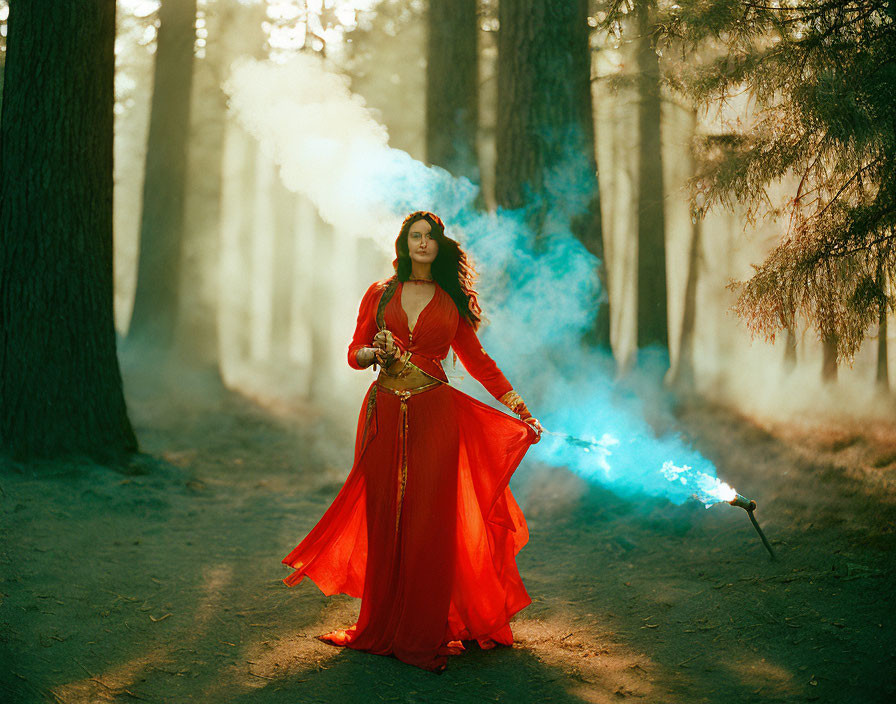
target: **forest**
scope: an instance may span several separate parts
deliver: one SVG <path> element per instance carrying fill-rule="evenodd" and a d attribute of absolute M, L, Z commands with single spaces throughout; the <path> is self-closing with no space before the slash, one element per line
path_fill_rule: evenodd
<path fill-rule="evenodd" d="M 594 702 L 896 702 L 896 632 L 890 612 L 896 590 L 896 330 L 896 4 L 891 0 L 69 0 L 59 3 L 0 1 L 0 702 Z M 474 265 L 482 319 L 477 338 L 544 429 L 508 481 L 529 530 L 515 561 L 532 602 L 512 617 L 513 647 L 486 648 L 474 639 L 439 678 L 398 660 L 322 643 L 317 635 L 359 620 L 359 602 L 346 591 L 331 595 L 310 579 L 289 590 L 284 556 L 316 526 L 358 465 L 365 396 L 376 375 L 345 363 L 365 290 L 393 275 L 396 236 L 411 211 L 435 212 Z M 449 385 L 498 412 L 506 410 L 454 346 L 440 364 Z"/>

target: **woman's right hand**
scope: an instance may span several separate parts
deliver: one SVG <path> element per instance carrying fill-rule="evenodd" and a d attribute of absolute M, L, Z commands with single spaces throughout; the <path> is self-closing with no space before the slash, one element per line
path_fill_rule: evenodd
<path fill-rule="evenodd" d="M 401 356 L 402 351 L 395 341 L 394 337 L 390 331 L 385 329 L 379 331 L 375 336 L 373 340 L 374 348 L 381 352 L 385 361 L 387 366 Z"/>
<path fill-rule="evenodd" d="M 377 332 L 373 339 L 373 346 L 384 351 L 388 354 L 392 354 L 395 346 L 394 339 L 390 331 L 385 329 Z"/>

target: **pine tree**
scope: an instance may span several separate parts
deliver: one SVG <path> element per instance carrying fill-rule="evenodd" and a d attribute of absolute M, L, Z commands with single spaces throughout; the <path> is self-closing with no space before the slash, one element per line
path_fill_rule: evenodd
<path fill-rule="evenodd" d="M 240 38 L 253 35 L 247 26 L 240 23 L 242 6 L 235 0 L 219 0 L 198 16 L 204 20 L 207 38 L 198 37 L 192 88 L 191 129 L 188 165 L 185 179 L 190 185 L 185 197 L 183 234 L 178 259 L 179 274 L 175 340 L 178 357 L 191 367 L 205 372 L 208 381 L 220 382 L 218 320 L 220 277 L 218 253 L 221 249 L 221 211 L 223 176 L 224 139 L 227 123 L 226 99 L 221 86 L 224 82 Z M 262 35 L 260 24 L 255 35 Z"/>
<path fill-rule="evenodd" d="M 82 454 L 104 461 L 121 459 L 138 447 L 127 415 L 117 357 L 113 312 L 113 97 L 115 0 L 71 0 L 64 3 L 17 2 L 11 7 L 0 132 L 0 407 L 0 446 L 14 458 L 61 457 Z"/>
<path fill-rule="evenodd" d="M 666 267 L 666 225 L 664 207 L 665 192 L 661 133 L 662 121 L 663 88 L 667 62 L 660 60 L 656 44 L 667 10 L 668 1 L 658 0 L 600 0 L 597 4 L 597 29 L 618 43 L 623 40 L 633 45 L 634 70 L 614 79 L 615 85 L 630 87 L 638 93 L 637 117 L 638 127 L 636 197 L 637 229 L 631 234 L 637 239 L 636 322 L 636 343 L 639 350 L 645 348 L 661 349 L 668 354 L 668 301 Z M 684 386 L 690 377 L 690 370 L 674 369 L 672 382 Z M 681 348 L 688 348 L 690 340 L 682 339 Z M 687 310 L 683 316 L 693 318 L 694 310 Z M 688 286 L 695 286 L 696 282 L 689 279 Z"/>
<path fill-rule="evenodd" d="M 479 175 L 476 145 L 478 126 L 478 27 L 477 0 L 429 0 L 428 10 L 426 116 L 426 158 L 429 163 L 441 166 L 457 176 L 466 176 L 475 182 L 479 182 Z"/>
<path fill-rule="evenodd" d="M 667 298 L 663 166 L 661 134 L 662 108 L 660 63 L 654 45 L 656 3 L 651 0 L 643 0 L 635 4 L 634 10 L 637 65 L 639 143 L 638 147 L 637 314 L 637 348 L 655 347 L 668 351 L 668 331 Z"/>
<path fill-rule="evenodd" d="M 154 82 L 147 150 L 137 283 L 132 317 L 128 333 L 128 344 L 144 344 L 151 350 L 168 352 L 173 344 L 177 318 L 179 278 L 184 232 L 186 186 L 196 13 L 196 0 L 162 0 L 159 12 L 160 23 L 154 75 Z"/>
<path fill-rule="evenodd" d="M 497 160 L 495 178 L 495 196 L 499 205 L 509 209 L 525 208 L 531 228 L 539 234 L 548 206 L 558 204 L 555 197 L 551 203 L 547 183 L 553 170 L 575 171 L 572 177 L 584 201 L 572 224 L 573 231 L 600 262 L 599 274 L 603 290 L 607 291 L 595 152 L 591 86 L 591 66 L 587 0 L 556 2 L 552 0 L 503 0 L 499 5 L 498 56 Z M 594 338 L 598 345 L 609 346 L 609 301 L 605 297 L 598 305 Z M 581 158 L 570 164 L 571 153 Z"/>
<path fill-rule="evenodd" d="M 886 0 L 794 0 L 788 3 L 746 2 L 731 0 L 681 0 L 669 10 L 663 26 L 669 43 L 685 52 L 702 51 L 710 60 L 691 63 L 675 77 L 676 84 L 705 106 L 724 101 L 733 94 L 746 91 L 751 99 L 752 121 L 746 128 L 701 140 L 701 165 L 694 181 L 699 207 L 746 205 L 748 221 L 767 214 L 783 217 L 781 239 L 750 279 L 736 286 L 739 293 L 737 309 L 754 331 L 772 339 L 779 331 L 792 332 L 800 315 L 812 324 L 826 347 L 825 375 L 835 375 L 835 360 L 852 358 L 873 325 L 885 330 L 885 312 L 892 312 L 896 303 L 888 288 L 896 267 L 896 56 L 896 5 Z M 783 204 L 775 201 L 771 189 L 789 178 L 795 183 Z"/>

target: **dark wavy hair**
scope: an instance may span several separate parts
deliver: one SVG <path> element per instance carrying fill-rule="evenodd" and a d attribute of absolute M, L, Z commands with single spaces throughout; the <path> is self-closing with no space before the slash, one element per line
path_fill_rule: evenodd
<path fill-rule="evenodd" d="M 410 227 L 416 222 L 424 219 L 431 225 L 431 235 L 438 244 L 438 252 L 431 268 L 433 279 L 454 301 L 460 314 L 467 319 L 475 330 L 479 328 L 481 310 L 476 292 L 473 287 L 476 276 L 476 271 L 471 260 L 456 241 L 446 236 L 443 221 L 436 215 L 427 211 L 415 211 L 405 218 L 395 242 L 396 259 L 393 263 L 398 281 L 407 281 L 411 274 L 412 266 L 407 239 Z"/>

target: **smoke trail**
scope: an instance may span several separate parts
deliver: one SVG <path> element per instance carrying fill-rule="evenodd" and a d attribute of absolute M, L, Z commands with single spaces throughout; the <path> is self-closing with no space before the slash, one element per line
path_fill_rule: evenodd
<path fill-rule="evenodd" d="M 316 56 L 300 55 L 284 65 L 246 60 L 236 63 L 226 86 L 232 112 L 281 166 L 284 184 L 314 200 L 323 218 L 342 231 L 373 238 L 389 247 L 406 212 L 421 209 L 436 211 L 473 256 L 482 275 L 480 291 L 489 322 L 482 332 L 482 341 L 548 430 L 560 431 L 576 439 L 547 434 L 529 455 L 551 465 L 566 467 L 587 479 L 606 485 L 618 493 L 662 496 L 679 504 L 694 494 L 707 505 L 733 497 L 733 490 L 718 481 L 713 464 L 675 435 L 657 438 L 640 414 L 613 402 L 606 360 L 597 352 L 581 347 L 581 335 L 592 326 L 599 289 L 596 260 L 569 230 L 570 219 L 585 210 L 590 196 L 582 170 L 589 167 L 572 147 L 563 166 L 548 175 L 541 207 L 545 215 L 536 252 L 534 236 L 522 211 L 477 212 L 472 205 L 478 189 L 467 179 L 453 177 L 443 169 L 427 166 L 388 146 L 386 130 L 371 117 L 360 98 L 351 93 L 346 79 L 326 70 Z"/>

